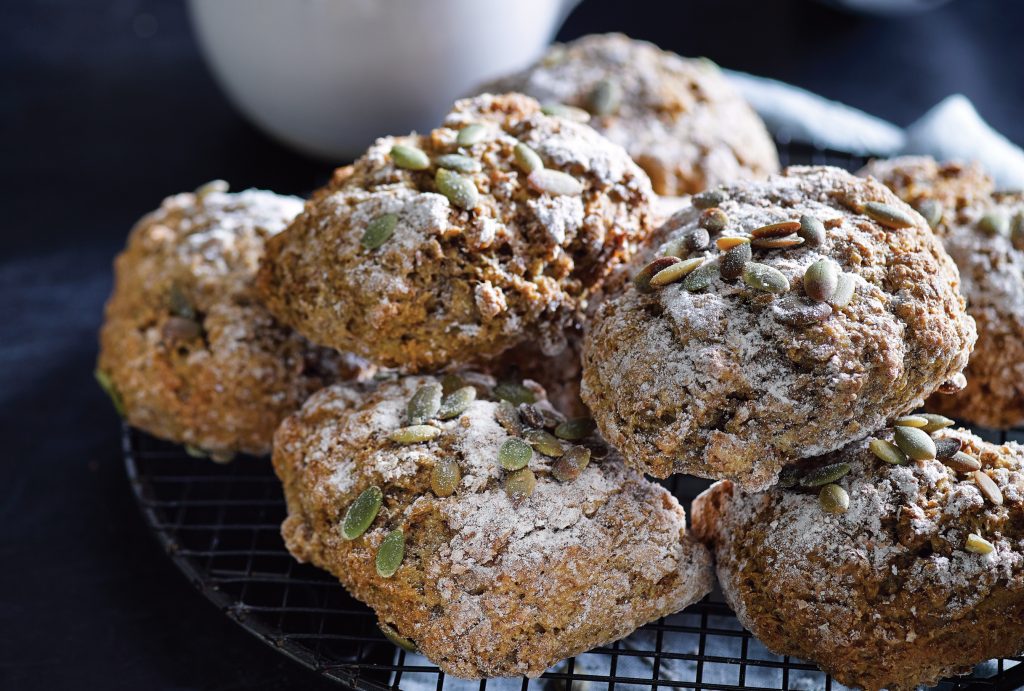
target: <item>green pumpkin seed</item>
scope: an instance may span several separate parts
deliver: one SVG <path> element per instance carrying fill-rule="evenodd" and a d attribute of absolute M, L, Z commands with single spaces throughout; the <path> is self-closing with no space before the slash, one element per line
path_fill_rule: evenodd
<path fill-rule="evenodd" d="M 896 446 L 890 442 L 882 439 L 872 439 L 869 443 L 869 448 L 875 456 L 887 463 L 894 465 L 905 465 L 908 461 L 907 455 Z"/>
<path fill-rule="evenodd" d="M 753 229 L 750 234 L 752 238 L 757 239 L 782 238 L 789 236 L 798 231 L 802 225 L 797 221 L 785 221 L 766 225 Z"/>
<path fill-rule="evenodd" d="M 928 425 L 928 419 L 922 416 L 916 415 L 906 415 L 897 418 L 892 422 L 896 426 L 913 427 L 923 429 Z"/>
<path fill-rule="evenodd" d="M 410 444 L 420 443 L 432 440 L 438 437 L 441 433 L 440 429 L 434 426 L 422 425 L 413 425 L 397 429 L 390 433 L 388 438 L 392 441 L 403 445 Z"/>
<path fill-rule="evenodd" d="M 376 217 L 367 224 L 360 242 L 363 247 L 369 250 L 377 249 L 387 242 L 393 236 L 398 220 L 398 214 L 388 213 Z"/>
<path fill-rule="evenodd" d="M 800 481 L 801 486 L 809 488 L 818 487 L 825 484 L 832 483 L 848 474 L 851 469 L 850 463 L 841 462 L 823 466 L 807 471 L 803 476 Z"/>
<path fill-rule="evenodd" d="M 783 468 L 779 474 L 777 484 L 780 489 L 787 489 L 795 487 L 799 484 L 802 473 L 799 469 L 791 466 Z"/>
<path fill-rule="evenodd" d="M 188 319 L 195 319 L 197 315 L 194 308 L 186 296 L 182 286 L 173 283 L 169 290 L 168 301 L 170 312 L 176 316 Z"/>
<path fill-rule="evenodd" d="M 826 231 L 823 223 L 816 217 L 809 215 L 801 215 L 799 223 L 798 236 L 804 239 L 809 246 L 814 247 L 822 246 L 826 238 Z"/>
<path fill-rule="evenodd" d="M 419 651 L 416 645 L 410 640 L 400 636 L 396 630 L 384 622 L 378 622 L 378 627 L 387 640 L 396 646 L 408 652 L 415 653 Z"/>
<path fill-rule="evenodd" d="M 517 505 L 532 495 L 536 486 L 536 478 L 533 472 L 528 468 L 523 468 L 507 475 L 504 482 L 504 488 L 507 495 L 514 505 Z"/>
<path fill-rule="evenodd" d="M 737 243 L 727 250 L 721 259 L 719 267 L 720 274 L 723 279 L 731 281 L 736 279 L 742 276 L 745 266 L 752 258 L 751 246 L 749 240 Z"/>
<path fill-rule="evenodd" d="M 203 459 L 209 458 L 209 453 L 197 446 L 189 444 L 185 444 L 183 448 L 188 456 L 192 458 Z"/>
<path fill-rule="evenodd" d="M 461 469 L 457 461 L 450 458 L 445 458 L 437 461 L 432 469 L 431 478 L 431 488 L 435 495 L 439 497 L 446 497 L 452 495 L 457 489 L 462 479 Z"/>
<path fill-rule="evenodd" d="M 652 287 L 659 287 L 671 284 L 682 279 L 701 265 L 704 261 L 704 257 L 696 257 L 671 264 L 654 275 L 650 280 L 649 285 Z"/>
<path fill-rule="evenodd" d="M 125 408 L 123 400 L 120 394 L 117 390 L 112 380 L 108 374 L 98 369 L 94 370 L 94 376 L 97 382 L 110 399 L 117 413 L 121 418 L 125 417 Z"/>
<path fill-rule="evenodd" d="M 536 402 L 536 396 L 533 391 L 519 383 L 506 381 L 498 383 L 492 390 L 493 395 L 500 400 L 508 401 L 517 406 L 524 403 L 532 404 Z"/>
<path fill-rule="evenodd" d="M 455 206 L 467 210 L 475 208 L 479 202 L 479 193 L 473 181 L 459 174 L 444 168 L 438 168 L 435 177 L 435 183 L 439 191 Z"/>
<path fill-rule="evenodd" d="M 718 262 L 714 261 L 702 263 L 697 269 L 690 272 L 683 281 L 682 287 L 689 292 L 699 292 L 708 288 L 711 284 L 718 273 Z"/>
<path fill-rule="evenodd" d="M 429 383 L 418 388 L 407 404 L 407 417 L 409 425 L 421 425 L 436 416 L 440 408 L 442 396 L 442 387 L 440 383 Z"/>
<path fill-rule="evenodd" d="M 777 294 L 788 292 L 790 287 L 789 282 L 785 275 L 773 267 L 764 264 L 753 262 L 749 262 L 745 265 L 742 277 L 745 284 L 757 290 Z"/>
<path fill-rule="evenodd" d="M 723 190 L 717 189 L 704 191 L 695 195 L 691 199 L 692 207 L 699 209 L 706 209 L 719 206 L 729 198 Z"/>
<path fill-rule="evenodd" d="M 533 448 L 526 442 L 517 438 L 509 438 L 502 445 L 499 450 L 498 457 L 498 463 L 504 470 L 511 471 L 518 470 L 527 466 L 533 455 Z"/>
<path fill-rule="evenodd" d="M 478 123 L 474 123 L 468 125 L 460 130 L 456 137 L 456 144 L 461 147 L 470 147 L 485 140 L 489 132 L 488 127 Z"/>
<path fill-rule="evenodd" d="M 538 192 L 554 196 L 580 196 L 585 188 L 576 178 L 566 173 L 552 169 L 540 168 L 532 171 L 528 176 L 527 181 L 530 187 Z"/>
<path fill-rule="evenodd" d="M 935 441 L 936 447 L 936 459 L 944 461 L 950 459 L 958 453 L 962 447 L 962 441 L 958 438 L 952 437 L 940 439 Z"/>
<path fill-rule="evenodd" d="M 477 395 L 476 387 L 470 386 L 466 386 L 457 389 L 443 398 L 437 413 L 437 417 L 442 420 L 448 420 L 457 417 L 466 411 L 475 400 Z"/>
<path fill-rule="evenodd" d="M 807 327 L 827 320 L 832 315 L 832 309 L 828 304 L 811 301 L 796 295 L 788 295 L 774 302 L 771 308 L 776 319 L 782 323 L 797 327 Z"/>
<path fill-rule="evenodd" d="M 523 435 L 523 439 L 529 443 L 532 447 L 542 454 L 549 457 L 559 457 L 564 454 L 564 450 L 559 440 L 552 434 L 543 430 L 533 429 L 526 431 Z"/>
<path fill-rule="evenodd" d="M 522 433 L 522 424 L 518 413 L 515 404 L 507 400 L 501 400 L 495 410 L 495 419 L 504 430 L 509 434 L 513 436 L 517 436 Z"/>
<path fill-rule="evenodd" d="M 441 378 L 442 393 L 446 396 L 467 385 L 461 376 L 452 374 L 446 374 Z"/>
<path fill-rule="evenodd" d="M 977 223 L 978 230 L 991 237 L 1000 236 L 1007 236 L 1010 232 L 1010 219 L 1003 213 L 995 211 L 984 214 Z"/>
<path fill-rule="evenodd" d="M 982 555 L 987 555 L 995 550 L 995 546 L 990 542 L 975 533 L 970 533 L 967 538 L 965 544 L 965 550 Z"/>
<path fill-rule="evenodd" d="M 879 202 L 872 201 L 866 203 L 862 212 L 880 224 L 892 229 L 897 229 L 911 227 L 915 225 L 915 218 L 901 209 L 890 205 Z"/>
<path fill-rule="evenodd" d="M 552 473 L 555 478 L 561 482 L 568 482 L 576 479 L 583 471 L 590 462 L 591 454 L 590 449 L 580 446 L 572 446 L 552 465 Z"/>
<path fill-rule="evenodd" d="M 821 488 L 819 495 L 819 502 L 823 510 L 832 514 L 842 514 L 848 511 L 850 503 L 850 497 L 846 490 L 840 486 L 835 484 L 827 484 Z"/>
<path fill-rule="evenodd" d="M 603 79 L 596 84 L 588 96 L 588 110 L 593 114 L 599 116 L 611 115 L 619 109 L 622 97 L 622 90 L 617 81 L 607 79 Z"/>
<path fill-rule="evenodd" d="M 568 420 L 560 424 L 555 428 L 554 433 L 558 438 L 570 441 L 579 441 L 589 436 L 594 432 L 596 425 L 593 419 L 588 417 L 576 417 Z"/>
<path fill-rule="evenodd" d="M 728 216 L 722 209 L 715 207 L 703 211 L 699 220 L 699 226 L 705 229 L 711 233 L 717 233 L 723 231 L 728 224 Z"/>
<path fill-rule="evenodd" d="M 681 245 L 688 252 L 700 251 L 706 249 L 710 244 L 710 236 L 707 230 L 703 228 L 697 228 L 686 233 L 681 239 Z"/>
<path fill-rule="evenodd" d="M 521 170 L 529 174 L 544 167 L 541 157 L 530 147 L 524 143 L 518 142 L 515 146 L 513 152 L 514 161 Z"/>
<path fill-rule="evenodd" d="M 974 471 L 973 476 L 975 482 L 982 494 L 993 504 L 997 506 L 1002 506 L 1004 499 L 1001 490 L 995 481 L 981 469 Z"/>
<path fill-rule="evenodd" d="M 948 428 L 955 424 L 955 421 L 942 415 L 931 413 L 918 413 L 914 416 L 924 418 L 928 423 L 921 429 L 929 434 L 941 429 Z"/>
<path fill-rule="evenodd" d="M 718 238 L 715 242 L 716 247 L 723 252 L 727 252 L 741 244 L 745 244 L 749 245 L 751 238 L 739 236 L 727 236 Z"/>
<path fill-rule="evenodd" d="M 376 571 L 380 577 L 389 578 L 397 572 L 404 558 L 405 548 L 405 539 L 403 530 L 399 528 L 388 533 L 380 544 L 376 557 Z"/>
<path fill-rule="evenodd" d="M 398 168 L 417 171 L 425 170 L 429 168 L 431 164 L 429 157 L 424 151 L 416 147 L 398 144 L 393 146 L 390 151 L 390 155 L 393 162 Z"/>
<path fill-rule="evenodd" d="M 547 115 L 566 119 L 581 123 L 585 123 L 589 121 L 591 117 L 588 112 L 580 108 L 559 103 L 549 103 L 542 106 L 542 112 Z"/>
<path fill-rule="evenodd" d="M 949 458 L 942 459 L 944 464 L 957 472 L 964 473 L 973 472 L 981 469 L 982 465 L 977 459 L 961 451 L 959 451 Z"/>
<path fill-rule="evenodd" d="M 941 203 L 933 199 L 923 199 L 916 205 L 916 209 L 926 221 L 932 229 L 936 228 L 942 220 L 943 212 L 943 207 Z"/>
<path fill-rule="evenodd" d="M 221 179 L 215 179 L 203 184 L 197 188 L 194 193 L 199 203 L 204 203 L 207 196 L 213 193 L 227 193 L 230 188 L 229 183 Z"/>
<path fill-rule="evenodd" d="M 795 235 L 789 235 L 784 237 L 770 237 L 756 238 L 751 241 L 752 246 L 759 249 L 786 249 L 800 246 L 805 242 L 803 238 Z"/>
<path fill-rule="evenodd" d="M 1013 220 L 1010 233 L 1010 239 L 1014 248 L 1019 251 L 1024 251 L 1024 213 L 1018 213 Z"/>
<path fill-rule="evenodd" d="M 462 173 L 470 174 L 482 171 L 482 166 L 481 162 L 468 156 L 460 154 L 447 154 L 436 157 L 435 161 L 436 165 L 446 169 L 453 170 Z"/>
<path fill-rule="evenodd" d="M 927 460 L 936 458 L 936 450 L 934 442 L 928 434 L 921 429 L 910 427 L 894 427 L 894 440 L 898 447 L 911 458 L 917 460 Z"/>
<path fill-rule="evenodd" d="M 653 292 L 651 281 L 653 277 L 665 269 L 681 261 L 678 257 L 670 256 L 656 258 L 635 275 L 633 279 L 633 284 L 639 292 L 647 294 Z"/>
<path fill-rule="evenodd" d="M 363 535 L 377 516 L 382 504 L 383 496 L 382 490 L 377 486 L 370 486 L 362 492 L 350 506 L 343 520 L 341 532 L 343 538 L 347 540 L 353 540 Z"/>
<path fill-rule="evenodd" d="M 835 309 L 841 309 L 850 303 L 855 293 L 856 285 L 856 281 L 853 275 L 848 273 L 840 273 L 837 278 L 837 284 L 834 292 L 828 302 Z"/>
<path fill-rule="evenodd" d="M 803 285 L 806 295 L 817 302 L 827 302 L 834 294 L 838 285 L 839 273 L 834 263 L 827 259 L 822 259 L 813 263 L 806 269 L 803 279 Z"/>

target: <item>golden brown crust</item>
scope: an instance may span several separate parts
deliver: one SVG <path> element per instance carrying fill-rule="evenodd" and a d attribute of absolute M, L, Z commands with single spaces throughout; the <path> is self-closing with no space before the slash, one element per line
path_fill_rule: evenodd
<path fill-rule="evenodd" d="M 1024 450 L 1013 442 L 1000 447 L 983 441 L 966 430 L 946 430 L 935 437 L 961 439 L 963 451 L 981 461 L 984 473 L 1001 489 L 1002 505 L 996 505 L 981 492 L 971 473 L 957 473 L 934 459 L 893 467 L 874 457 L 864 440 L 830 456 L 807 463 L 805 468 L 846 461 L 853 469 L 837 482 L 850 494 L 849 511 L 834 515 L 821 510 L 816 489 L 774 489 L 756 494 L 745 493 L 728 481 L 719 482 L 693 502 L 693 532 L 713 549 L 723 593 L 742 623 L 774 652 L 813 660 L 843 684 L 900 691 L 936 683 L 942 677 L 969 672 L 973 665 L 993 657 L 1016 655 L 1024 646 Z M 977 534 L 996 547 L 985 555 L 965 550 L 969 533 Z M 887 430 L 878 437 L 892 439 Z"/>
<path fill-rule="evenodd" d="M 359 353 L 381 365 L 412 371 L 429 370 L 492 358 L 527 339 L 542 343 L 545 352 L 554 353 L 563 347 L 562 332 L 586 306 L 588 297 L 649 233 L 652 192 L 646 176 L 623 151 L 584 126 L 566 119 L 543 115 L 535 101 L 519 95 L 481 97 L 458 102 L 441 127 L 426 135 L 380 138 L 349 172 L 318 193 L 289 229 L 271 241 L 260 274 L 260 287 L 272 311 L 316 342 Z M 479 203 L 470 211 L 460 210 L 436 189 L 434 163 L 421 172 L 397 168 L 389 152 L 395 144 L 418 147 L 432 159 L 458 151 L 476 161 L 480 171 L 465 174 L 479 191 Z M 567 174 L 581 187 L 571 194 L 539 191 L 515 163 L 514 146 L 523 141 L 539 154 L 547 169 Z M 368 250 L 359 243 L 368 224 L 385 213 L 398 215 L 394 233 L 380 248 Z M 471 124 L 484 124 L 488 132 L 483 141 L 459 148 L 456 143 L 457 132 Z"/>
<path fill-rule="evenodd" d="M 217 191 L 172 196 L 134 227 L 125 250 L 115 260 L 115 287 L 106 308 L 98 367 L 112 381 L 129 423 L 162 438 L 186 444 L 223 460 L 238 452 L 269 454 L 273 432 L 282 418 L 296 409 L 307 396 L 326 383 L 359 374 L 360 362 L 314 346 L 278 322 L 258 303 L 251 284 L 266 238 L 284 227 L 302 207 L 299 199 L 251 190 L 234 195 Z"/>
<path fill-rule="evenodd" d="M 536 476 L 536 489 L 522 503 L 513 503 L 503 489 L 504 474 L 497 462 L 498 451 L 509 435 L 495 417 L 498 404 L 479 397 L 457 420 L 428 422 L 443 430 L 434 441 L 402 446 L 388 440 L 389 433 L 406 422 L 406 403 L 420 387 L 440 381 L 429 377 L 404 377 L 369 389 L 335 386 L 322 390 L 282 424 L 275 438 L 274 465 L 284 484 L 289 513 L 282 529 L 289 550 L 298 558 L 329 570 L 357 597 L 449 674 L 469 678 L 522 675 L 537 676 L 558 660 L 624 636 L 643 623 L 675 611 L 703 597 L 711 588 L 710 554 L 686 535 L 684 511 L 668 492 L 625 467 L 615 455 L 591 461 L 577 478 L 558 481 L 552 475 L 552 459 L 535 452 L 528 466 Z M 339 528 L 351 503 L 372 484 L 383 490 L 383 507 L 365 534 L 352 540 L 342 539 Z M 384 535 L 400 527 L 405 533 L 405 556 L 393 577 L 383 578 L 375 569 L 375 558 Z M 431 489 L 432 471 L 439 461 L 457 460 L 462 478 L 454 495 L 439 498 Z M 585 442 L 607 451 L 596 439 Z"/>
<path fill-rule="evenodd" d="M 975 338 L 974 324 L 965 311 L 956 268 L 924 221 L 879 183 L 859 179 L 837 168 L 795 168 L 764 183 L 740 183 L 719 188 L 724 197 L 718 208 L 729 218 L 723 236 L 744 235 L 765 224 L 796 221 L 803 215 L 815 216 L 827 226 L 825 244 L 778 250 L 753 249 L 753 260 L 783 272 L 791 289 L 781 298 L 749 287 L 741 279 L 725 280 L 715 271 L 707 290 L 691 292 L 680 281 L 644 294 L 631 284 L 621 295 L 603 303 L 588 328 L 584 348 L 583 396 L 605 437 L 621 451 L 629 464 L 661 478 L 680 471 L 714 479 L 732 479 L 750 488 L 768 487 L 786 463 L 839 448 L 920 404 L 920 400 L 963 370 Z M 847 306 L 833 309 L 804 297 L 803 274 L 810 265 L 825 257 L 851 278 L 856 292 Z M 698 228 L 704 212 L 691 206 L 678 213 L 655 235 L 666 242 L 654 254 L 678 252 L 678 241 Z M 882 202 L 908 215 L 913 225 L 898 229 L 887 228 L 861 211 L 868 202 Z M 794 310 L 823 310 L 819 320 L 793 321 Z M 712 243 L 707 261 L 719 262 L 721 253 Z"/>

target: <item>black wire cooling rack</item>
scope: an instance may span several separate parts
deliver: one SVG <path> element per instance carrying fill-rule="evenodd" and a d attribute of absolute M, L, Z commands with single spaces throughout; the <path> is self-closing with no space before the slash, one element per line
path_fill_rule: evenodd
<path fill-rule="evenodd" d="M 285 549 L 279 530 L 286 511 L 282 492 L 268 459 L 241 457 L 226 465 L 190 457 L 182 447 L 158 440 L 125 426 L 123 444 L 127 473 L 144 517 L 174 563 L 204 595 L 241 626 L 287 656 L 329 678 L 361 691 L 517 691 L 636 691 L 661 687 L 723 691 L 745 690 L 836 690 L 844 688 L 809 663 L 772 654 L 740 624 L 717 592 L 677 614 L 648 625 L 623 640 L 568 660 L 538 679 L 466 681 L 446 676 L 424 658 L 396 648 L 379 633 L 373 611 L 350 597 L 332 576 L 311 566 L 297 563 Z M 972 675 L 941 683 L 940 690 L 1007 691 L 1024 688 L 1024 658 L 1005 658 L 978 665 Z M 831 164 L 854 170 L 865 162 L 841 153 L 780 143 L 781 163 Z M 666 483 L 689 511 L 690 500 L 710 483 L 693 478 L 677 477 Z M 1024 429 L 1017 433 L 980 433 L 990 441 L 1024 440 Z"/>

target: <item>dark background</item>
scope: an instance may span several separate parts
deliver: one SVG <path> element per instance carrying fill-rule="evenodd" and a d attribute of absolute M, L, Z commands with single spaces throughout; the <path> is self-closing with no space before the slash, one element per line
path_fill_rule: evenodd
<path fill-rule="evenodd" d="M 0 687 L 16 689 L 271 689 L 332 687 L 253 639 L 197 594 L 165 557 L 141 521 L 122 469 L 117 418 L 92 379 L 96 333 L 111 280 L 110 263 L 132 223 L 166 196 L 214 178 L 228 179 L 236 190 L 250 185 L 303 195 L 325 180 L 332 166 L 295 155 L 254 130 L 230 108 L 202 64 L 181 3 L 134 0 L 6 2 L 0 10 L 0 424 L 5 479 L 0 484 Z M 1024 142 L 1024 3 L 1013 0 L 961 0 L 927 15 L 884 19 L 843 14 L 804 0 L 585 0 L 559 34 L 566 39 L 594 31 L 619 30 L 689 55 L 706 55 L 722 65 L 789 81 L 905 125 L 950 92 L 966 93 L 990 123 L 1018 143 Z"/>

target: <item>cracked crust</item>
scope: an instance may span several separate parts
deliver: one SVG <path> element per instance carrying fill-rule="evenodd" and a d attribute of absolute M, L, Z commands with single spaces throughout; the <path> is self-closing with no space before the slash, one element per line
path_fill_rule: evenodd
<path fill-rule="evenodd" d="M 421 372 L 490 359 L 531 339 L 546 353 L 558 353 L 564 346 L 563 329 L 574 322 L 602 281 L 649 236 L 652 193 L 647 177 L 620 148 L 579 123 L 542 114 L 536 101 L 519 95 L 477 97 L 457 102 L 442 126 L 425 135 L 380 138 L 352 167 L 339 171 L 331 185 L 317 193 L 290 228 L 270 241 L 258 280 L 271 311 L 316 342 L 359 353 L 379 365 Z M 480 163 L 481 171 L 469 174 L 481 196 L 471 212 L 458 209 L 436 190 L 434 166 L 420 172 L 396 168 L 389 153 L 395 144 L 417 146 L 433 158 L 458 151 Z M 536 192 L 515 162 L 513 149 L 521 141 L 538 152 L 546 168 L 566 173 L 582 186 L 579 195 Z M 399 216 L 393 236 L 377 250 L 367 250 L 359 244 L 368 223 L 386 212 Z M 458 131 L 475 122 L 489 128 L 485 140 L 467 147 L 456 147 Z"/>
<path fill-rule="evenodd" d="M 282 230 L 302 208 L 302 200 L 253 189 L 235 195 L 216 191 L 173 195 L 136 225 L 115 264 L 115 287 L 107 304 L 100 339 L 98 370 L 109 377 L 129 423 L 160 437 L 195 447 L 221 461 L 237 452 L 268 454 L 276 425 L 325 383 L 359 375 L 365 365 L 356 359 L 314 346 L 277 321 L 257 302 L 252 282 L 266 238 Z"/>
<path fill-rule="evenodd" d="M 621 106 L 610 114 L 593 116 L 589 124 L 612 141 L 621 145 L 648 174 L 658 195 L 691 194 L 728 181 L 763 178 L 780 169 L 775 147 L 759 117 L 730 85 L 715 64 L 705 59 L 686 59 L 643 41 L 633 40 L 621 34 L 590 35 L 566 44 L 556 44 L 534 65 L 521 72 L 478 87 L 475 92 L 522 92 L 544 103 L 562 103 L 587 109 L 595 86 L 610 79 L 621 91 Z"/>
<path fill-rule="evenodd" d="M 753 490 L 772 485 L 784 464 L 837 449 L 883 425 L 888 419 L 919 406 L 921 399 L 955 378 L 965 366 L 976 336 L 973 321 L 965 312 L 956 267 L 922 219 L 878 182 L 860 179 L 836 168 L 794 167 L 764 183 L 739 183 L 718 188 L 728 198 L 719 205 L 729 219 L 724 235 L 743 234 L 763 225 L 813 215 L 826 224 L 826 240 L 820 248 L 804 246 L 782 250 L 754 250 L 754 261 L 769 264 L 789 278 L 790 295 L 778 297 L 749 288 L 741 280 L 725 281 L 716 273 L 707 291 L 689 292 L 678 282 L 645 295 L 632 284 L 622 294 L 602 304 L 585 337 L 582 394 L 604 435 L 633 466 L 660 478 L 679 471 L 713 479 L 731 479 Z M 792 307 L 808 308 L 801 280 L 808 265 L 827 257 L 854 280 L 855 293 L 848 306 L 828 311 L 823 321 L 795 325 L 779 319 Z M 678 239 L 697 227 L 702 211 L 689 207 L 676 214 L 656 235 L 665 242 L 654 254 L 669 254 Z M 883 202 L 912 215 L 914 226 L 893 230 L 856 211 L 869 201 Z M 720 254 L 712 242 L 711 261 Z"/>
<path fill-rule="evenodd" d="M 419 387 L 438 379 L 412 376 L 381 384 L 375 389 L 336 385 L 320 391 L 282 424 L 275 438 L 274 466 L 284 485 L 289 512 L 281 531 L 294 557 L 326 569 L 444 671 L 460 677 L 537 676 L 559 660 L 625 636 L 640 625 L 689 605 L 711 591 L 711 557 L 704 547 L 686 535 L 684 511 L 668 492 L 624 466 L 616 455 L 597 456 L 611 451 L 594 437 L 589 442 L 596 456 L 577 478 L 560 483 L 551 474 L 551 459 L 536 452 L 528 466 L 536 475 L 536 490 L 524 502 L 514 505 L 504 491 L 496 454 L 508 435 L 495 418 L 497 404 L 482 397 L 494 380 L 473 378 L 481 395 L 457 420 L 430 422 L 443 430 L 436 440 L 402 447 L 387 439 L 389 433 L 405 423 L 407 401 Z M 384 506 L 366 533 L 350 542 L 341 538 L 339 527 L 351 502 L 371 484 L 383 489 Z M 373 564 L 383 536 L 398 527 L 405 531 L 405 558 L 393 578 L 380 577 Z M 456 459 L 463 474 L 455 494 L 442 498 L 434 495 L 430 483 L 433 466 L 441 459 Z M 536 406 L 550 409 L 543 399 Z"/>
<path fill-rule="evenodd" d="M 864 440 L 804 467 L 847 461 L 853 470 L 837 482 L 849 492 L 850 506 L 845 514 L 828 514 L 820 508 L 816 490 L 774 488 L 763 493 L 745 493 L 728 481 L 718 482 L 693 502 L 693 531 L 713 549 L 722 592 L 744 626 L 778 654 L 813 660 L 845 685 L 905 691 L 937 683 L 942 677 L 969 672 L 972 666 L 990 658 L 1017 655 L 1024 646 L 1024 448 L 1013 442 L 1000 446 L 987 443 L 965 430 L 944 430 L 936 438 L 957 438 L 1001 490 L 1004 502 L 998 506 L 984 496 L 969 473 L 957 473 L 934 459 L 892 467 L 873 456 Z M 980 535 L 996 547 L 986 555 L 964 550 L 968 533 Z M 891 431 L 877 436 L 891 440 Z"/>

